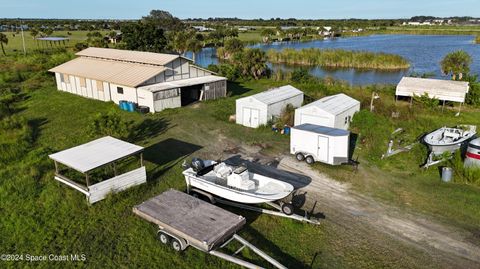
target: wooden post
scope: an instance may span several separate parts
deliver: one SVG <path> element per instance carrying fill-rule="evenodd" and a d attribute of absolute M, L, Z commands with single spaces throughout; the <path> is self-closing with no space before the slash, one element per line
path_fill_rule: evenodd
<path fill-rule="evenodd" d="M 118 176 L 117 175 L 116 163 L 114 162 L 113 162 L 114 176 Z"/>
<path fill-rule="evenodd" d="M 141 152 L 140 155 L 140 166 L 143 167 L 143 152 Z"/>
<path fill-rule="evenodd" d="M 56 175 L 57 174 L 59 174 L 59 171 L 58 164 L 55 160 L 54 162 Z"/>
<path fill-rule="evenodd" d="M 85 174 L 86 180 L 86 184 L 88 188 L 90 186 L 89 177 L 88 173 Z"/>

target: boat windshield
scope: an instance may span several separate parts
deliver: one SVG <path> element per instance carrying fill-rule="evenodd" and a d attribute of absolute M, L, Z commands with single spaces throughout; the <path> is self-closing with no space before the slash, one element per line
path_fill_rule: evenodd
<path fill-rule="evenodd" d="M 247 167 L 242 165 L 242 166 L 237 167 L 233 172 L 233 173 L 238 174 L 240 174 L 247 170 Z"/>

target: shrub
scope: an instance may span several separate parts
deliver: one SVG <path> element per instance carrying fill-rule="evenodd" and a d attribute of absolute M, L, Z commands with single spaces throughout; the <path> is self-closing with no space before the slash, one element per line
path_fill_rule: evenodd
<path fill-rule="evenodd" d="M 116 137 L 121 139 L 125 139 L 129 137 L 129 128 L 132 124 L 129 122 L 124 120 L 116 111 L 113 110 L 107 113 L 100 113 L 96 115 L 89 127 L 88 132 L 90 136 L 95 137 L 104 136 L 106 135 Z"/>
<path fill-rule="evenodd" d="M 301 83 L 305 83 L 311 81 L 313 77 L 309 74 L 308 70 L 304 68 L 299 68 L 301 69 L 295 69 L 291 74 L 291 78 L 290 78 L 292 82 Z"/>
<path fill-rule="evenodd" d="M 426 93 L 422 94 L 424 95 L 414 95 L 413 97 L 414 101 L 418 102 L 419 103 L 423 106 L 430 109 L 436 109 L 440 103 L 440 100 L 436 98 L 432 98 Z"/>

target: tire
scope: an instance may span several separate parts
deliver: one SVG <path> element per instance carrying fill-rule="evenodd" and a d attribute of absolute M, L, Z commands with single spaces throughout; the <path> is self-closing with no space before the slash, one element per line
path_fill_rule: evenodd
<path fill-rule="evenodd" d="M 159 240 L 162 244 L 168 244 L 170 241 L 170 236 L 165 233 L 161 231 L 160 230 L 157 234 L 157 236 Z"/>
<path fill-rule="evenodd" d="M 292 204 L 288 203 L 283 203 L 281 207 L 282 211 L 285 215 L 292 215 L 294 213 L 294 209 Z"/>
<path fill-rule="evenodd" d="M 296 155 L 296 159 L 299 161 L 303 161 L 305 158 L 305 156 L 301 153 L 297 153 Z"/>
<path fill-rule="evenodd" d="M 175 238 L 172 238 L 171 242 L 171 246 L 174 250 L 178 252 L 182 251 L 182 246 L 180 242 L 180 241 Z"/>
<path fill-rule="evenodd" d="M 311 156 L 307 156 L 305 159 L 306 163 L 309 164 L 313 164 L 315 161 L 313 157 Z"/>

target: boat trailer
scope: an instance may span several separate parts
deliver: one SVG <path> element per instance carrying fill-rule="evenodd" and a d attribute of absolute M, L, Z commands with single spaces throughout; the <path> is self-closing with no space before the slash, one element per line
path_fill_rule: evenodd
<path fill-rule="evenodd" d="M 395 145 L 395 140 L 396 136 L 404 132 L 404 129 L 402 128 L 398 128 L 390 135 L 390 139 L 388 144 L 388 148 L 386 153 L 382 155 L 381 159 L 387 158 L 402 152 L 406 152 L 411 150 L 418 142 L 419 141 L 410 144 L 404 147 L 400 147 L 396 149 L 393 149 L 394 143 Z"/>
<path fill-rule="evenodd" d="M 292 205 L 279 201 L 278 203 L 270 202 L 264 203 L 276 210 L 267 209 L 259 207 L 231 201 L 221 198 L 205 191 L 197 188 L 187 188 L 187 193 L 193 195 L 191 196 L 197 197 L 200 195 L 208 199 L 209 202 L 213 204 L 217 203 L 239 208 L 251 211 L 282 217 L 292 219 L 299 221 L 317 225 L 321 224 L 319 220 L 308 215 L 307 211 L 304 210 L 304 216 L 293 213 L 293 207 L 289 207 Z M 291 211 L 286 211 L 285 208 L 291 209 Z M 285 205 L 291 205 L 287 207 Z"/>

